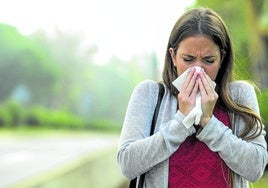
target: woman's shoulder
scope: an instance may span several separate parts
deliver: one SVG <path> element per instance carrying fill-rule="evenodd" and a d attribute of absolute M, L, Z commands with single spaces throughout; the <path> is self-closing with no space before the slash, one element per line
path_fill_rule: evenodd
<path fill-rule="evenodd" d="M 248 81 L 244 80 L 237 80 L 239 81 L 234 81 L 229 83 L 228 86 L 229 86 L 229 90 L 231 94 L 232 97 L 237 100 L 239 97 L 240 101 L 242 98 L 249 98 L 256 95 L 255 90 L 254 84 Z"/>
<path fill-rule="evenodd" d="M 141 90 L 149 90 L 147 91 L 156 90 L 158 87 L 158 82 L 153 80 L 147 79 L 143 81 L 141 81 L 141 82 L 137 84 L 135 88 Z"/>
<path fill-rule="evenodd" d="M 134 89 L 134 93 L 139 93 L 139 95 L 152 95 L 153 93 L 157 93 L 158 91 L 158 82 L 156 81 L 147 79 L 147 80 L 142 81 L 136 85 Z"/>
<path fill-rule="evenodd" d="M 249 81 L 243 80 L 236 80 L 238 81 L 234 81 L 229 83 L 229 87 L 231 91 L 234 90 L 236 91 L 241 90 L 243 91 L 248 90 L 254 90 L 254 84 Z"/>
<path fill-rule="evenodd" d="M 153 80 L 147 79 L 145 80 L 144 80 L 137 84 L 139 85 L 136 86 L 145 87 L 152 86 L 157 84 L 157 82 Z"/>

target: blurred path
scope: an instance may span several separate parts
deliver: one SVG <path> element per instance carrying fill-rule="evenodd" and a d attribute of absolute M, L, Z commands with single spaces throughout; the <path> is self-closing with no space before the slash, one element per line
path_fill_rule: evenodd
<path fill-rule="evenodd" d="M 59 166 L 72 160 L 85 156 L 102 149 L 109 147 L 113 147 L 117 144 L 118 138 L 115 136 L 81 136 L 83 137 L 75 136 L 72 137 L 68 136 L 68 137 L 28 138 L 19 138 L 15 139 L 7 138 L 0 138 L 0 188 L 5 188 L 17 182 Z"/>

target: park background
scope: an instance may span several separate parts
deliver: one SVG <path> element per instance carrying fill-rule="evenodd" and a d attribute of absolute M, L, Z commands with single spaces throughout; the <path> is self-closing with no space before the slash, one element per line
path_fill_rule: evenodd
<path fill-rule="evenodd" d="M 140 1 L 107 0 L 93 1 L 78 0 L 74 1 L 29 1 L 10 0 L 2 4 L 0 10 L 0 96 L 0 135 L 2 139 L 45 136 L 49 134 L 59 138 L 66 134 L 87 136 L 99 135 L 119 137 L 125 112 L 130 95 L 135 85 L 145 79 L 161 80 L 161 74 L 168 37 L 174 23 L 184 10 L 200 6 L 212 8 L 222 16 L 228 27 L 233 41 L 236 55 L 234 79 L 244 79 L 255 83 L 262 117 L 266 126 L 268 121 L 268 0 L 239 0 L 231 1 L 209 0 L 196 0 L 184 1 L 180 0 L 154 1 L 150 0 Z M 124 186 L 125 180 L 120 173 L 116 163 L 116 147 L 108 151 L 110 159 L 100 157 L 108 153 L 101 152 L 95 157 L 114 164 L 106 164 L 113 175 L 109 174 L 105 177 L 96 177 L 89 173 L 79 173 L 83 179 L 95 178 L 91 187 L 101 187 L 100 181 L 112 182 L 113 177 Z M 49 179 L 32 177 L 27 184 L 23 180 L 21 185 L 26 185 L 31 187 L 44 186 L 55 177 L 49 175 Z M 266 175 L 262 180 L 256 183 L 255 188 L 268 186 Z M 98 164 L 103 164 L 103 160 L 92 163 L 92 168 L 102 168 Z M 65 171 L 58 174 L 64 177 Z M 77 178 L 82 187 L 81 179 Z M 21 182 L 15 182 L 18 186 Z M 103 175 L 100 171 L 99 176 Z"/>

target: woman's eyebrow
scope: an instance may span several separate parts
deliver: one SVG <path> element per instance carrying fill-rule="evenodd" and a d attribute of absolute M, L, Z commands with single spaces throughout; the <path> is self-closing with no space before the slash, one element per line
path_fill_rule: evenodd
<path fill-rule="evenodd" d="M 216 58 L 219 56 L 217 55 L 206 55 L 201 58 Z M 182 54 L 182 56 L 186 56 L 189 57 L 194 58 L 197 56 L 190 54 L 184 54 L 186 53 Z"/>
<path fill-rule="evenodd" d="M 218 56 L 216 55 L 208 55 L 206 56 L 202 57 L 204 58 L 216 58 Z"/>
<path fill-rule="evenodd" d="M 196 56 L 189 54 L 182 54 L 182 56 L 185 56 L 194 58 Z"/>

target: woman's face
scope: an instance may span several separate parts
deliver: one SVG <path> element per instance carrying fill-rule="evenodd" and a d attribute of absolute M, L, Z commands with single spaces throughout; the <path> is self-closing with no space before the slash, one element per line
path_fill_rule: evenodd
<path fill-rule="evenodd" d="M 179 44 L 176 55 L 173 48 L 170 48 L 169 51 L 171 55 L 173 63 L 177 70 L 178 75 L 180 75 L 186 70 L 190 67 L 197 66 L 198 66 L 202 67 L 208 76 L 213 80 L 215 80 L 219 70 L 221 63 L 221 59 L 219 47 L 209 38 L 205 36 L 199 35 L 198 36 L 194 36 L 188 37 L 181 41 Z"/>

